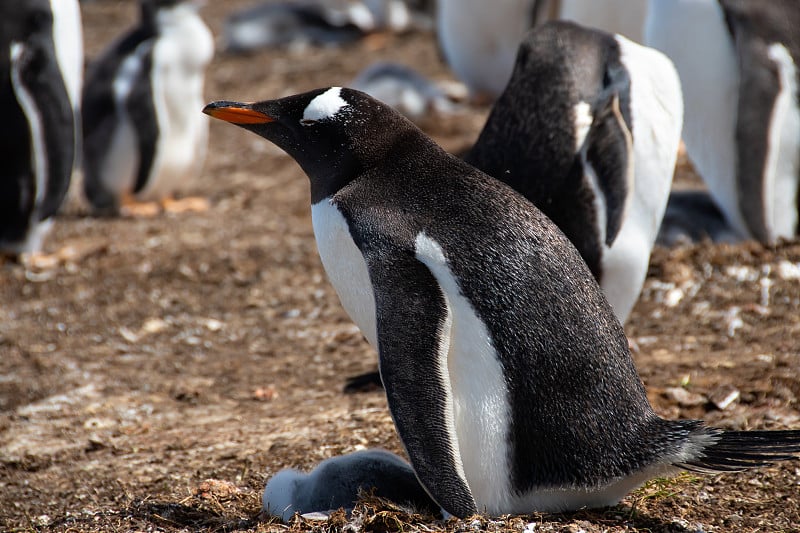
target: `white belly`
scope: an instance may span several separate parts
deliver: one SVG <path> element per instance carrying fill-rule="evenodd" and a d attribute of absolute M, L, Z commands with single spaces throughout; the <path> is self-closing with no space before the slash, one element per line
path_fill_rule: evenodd
<path fill-rule="evenodd" d="M 353 241 L 344 216 L 328 199 L 324 199 L 312 206 L 312 221 L 315 237 L 321 260 L 330 281 L 337 293 L 344 309 L 360 329 L 371 345 L 377 349 L 375 301 L 367 266 L 362 254 Z"/>
<path fill-rule="evenodd" d="M 645 43 L 666 53 L 674 63 L 681 78 L 685 109 L 683 139 L 689 156 L 708 187 L 711 195 L 735 230 L 743 237 L 750 233 L 739 210 L 736 180 L 736 154 L 735 131 L 738 113 L 738 92 L 739 74 L 734 46 L 726 27 L 722 11 L 717 0 L 651 0 L 645 32 Z"/>
<path fill-rule="evenodd" d="M 638 298 L 647 271 L 650 255 L 666 208 L 676 161 L 682 126 L 683 106 L 680 81 L 669 59 L 659 52 L 639 45 L 622 37 L 617 37 L 622 54 L 621 59 L 632 77 L 630 103 L 633 119 L 633 171 L 634 179 L 625 217 L 619 232 L 611 247 L 604 250 L 601 262 L 603 271 L 601 285 L 619 320 L 624 323 Z"/>
<path fill-rule="evenodd" d="M 518 46 L 525 32 L 530 26 L 533 0 L 505 0 L 501 2 L 489 2 L 485 0 L 439 0 L 437 16 L 437 36 L 446 59 L 457 77 L 467 85 L 472 95 L 483 94 L 496 98 L 504 89 L 512 73 Z"/>
<path fill-rule="evenodd" d="M 155 159 L 147 185 L 139 195 L 142 200 L 152 200 L 165 197 L 185 187 L 187 181 L 198 175 L 204 162 L 208 136 L 208 117 L 196 111 L 204 105 L 203 93 L 205 70 L 213 55 L 213 39 L 209 30 L 190 6 L 178 6 L 168 13 L 169 19 L 162 22 L 161 33 L 154 47 L 152 71 L 154 103 L 158 120 L 159 136 Z"/>

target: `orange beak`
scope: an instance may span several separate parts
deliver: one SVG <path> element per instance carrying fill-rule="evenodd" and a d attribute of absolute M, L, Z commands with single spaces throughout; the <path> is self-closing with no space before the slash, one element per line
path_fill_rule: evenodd
<path fill-rule="evenodd" d="M 276 119 L 251 108 L 249 104 L 244 104 L 235 102 L 221 101 L 209 103 L 203 110 L 204 113 L 215 118 L 235 124 L 262 124 L 276 121 Z"/>

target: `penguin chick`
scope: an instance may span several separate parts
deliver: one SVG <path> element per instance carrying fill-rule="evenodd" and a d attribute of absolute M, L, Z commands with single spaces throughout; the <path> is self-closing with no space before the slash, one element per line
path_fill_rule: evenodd
<path fill-rule="evenodd" d="M 22 2 L 4 2 L 0 8 L 0 78 L 2 85 L 0 108 L 4 122 L 0 132 L 0 158 L 3 162 L 3 177 L 0 181 L 0 253 L 13 255 L 40 251 L 43 240 L 68 189 L 75 156 L 76 117 L 73 111 L 63 73 L 69 70 L 59 63 L 57 47 L 70 45 L 59 41 L 54 30 L 58 13 L 48 0 L 26 0 Z M 52 0 L 64 3 L 68 0 Z"/>
<path fill-rule="evenodd" d="M 243 127 L 275 143 L 297 161 L 310 178 L 313 228 L 323 265 L 345 309 L 377 352 L 391 414 L 418 480 L 443 510 L 462 519 L 479 511 L 492 515 L 568 510 L 612 505 L 647 479 L 682 469 L 715 472 L 737 471 L 795 457 L 800 451 L 800 431 L 723 431 L 694 420 L 674 421 L 662 419 L 653 411 L 633 362 L 622 327 L 579 253 L 558 228 L 531 203 L 508 186 L 447 153 L 395 110 L 359 91 L 334 87 L 252 104 L 221 101 L 206 105 L 205 113 Z"/>
<path fill-rule="evenodd" d="M 551 21 L 530 31 L 521 43 L 512 77 L 497 102 L 466 161 L 517 190 L 544 212 L 572 241 L 600 283 L 619 320 L 624 323 L 637 300 L 647 272 L 650 255 L 667 203 L 679 147 L 683 112 L 680 81 L 670 60 L 658 51 L 638 45 L 621 36 L 584 28 L 571 22 Z"/>
<path fill-rule="evenodd" d="M 324 460 L 308 474 L 292 469 L 281 470 L 268 481 L 262 499 L 264 510 L 287 521 L 297 512 L 304 514 L 314 512 L 323 512 L 343 508 L 349 513 L 356 504 L 360 491 L 369 492 L 374 490 L 374 495 L 391 501 L 399 505 L 408 507 L 410 511 L 433 515 L 439 514 L 439 508 L 421 486 L 409 464 L 396 455 L 384 450 L 373 449 L 356 452 Z"/>
<path fill-rule="evenodd" d="M 186 186 L 187 182 L 199 174 L 207 148 L 208 122 L 193 111 L 202 105 L 204 72 L 213 55 L 213 42 L 211 33 L 198 14 L 198 6 L 188 0 L 142 0 L 140 24 L 113 44 L 91 68 L 83 92 L 85 195 L 97 213 L 116 214 L 124 198 L 133 197 L 138 201 L 155 201 L 164 199 Z"/>

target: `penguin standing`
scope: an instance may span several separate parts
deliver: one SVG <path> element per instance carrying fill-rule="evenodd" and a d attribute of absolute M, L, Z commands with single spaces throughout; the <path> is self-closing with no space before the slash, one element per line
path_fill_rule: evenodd
<path fill-rule="evenodd" d="M 569 20 L 596 29 L 610 33 L 619 34 L 636 42 L 642 42 L 648 4 L 648 0 L 536 0 L 541 6 L 538 12 L 542 15 L 537 18 L 537 24 L 554 19 Z"/>
<path fill-rule="evenodd" d="M 572 241 L 600 283 L 619 320 L 624 323 L 636 301 L 647 273 L 650 254 L 666 207 L 679 146 L 683 112 L 680 81 L 670 60 L 658 51 L 639 45 L 625 38 L 582 27 L 570 22 L 555 21 L 536 27 L 527 34 L 520 47 L 512 77 L 492 111 L 476 143 L 465 161 L 516 189 L 543 211 Z"/>
<path fill-rule="evenodd" d="M 501 3 L 487 2 L 483 0 L 437 0 L 436 24 L 437 38 L 442 54 L 456 76 L 467 86 L 471 98 L 476 101 L 493 101 L 504 89 L 514 66 L 515 55 L 521 38 L 536 20 L 536 0 L 507 0 Z"/>
<path fill-rule="evenodd" d="M 207 117 L 198 116 L 195 110 L 202 105 L 205 69 L 213 55 L 213 41 L 211 33 L 198 14 L 198 6 L 191 0 L 142 0 L 140 24 L 110 47 L 91 68 L 83 94 L 85 194 L 94 209 L 102 213 L 117 213 L 123 203 L 165 201 L 199 173 L 204 161 L 208 135 Z"/>
<path fill-rule="evenodd" d="M 645 42 L 663 51 L 672 59 L 681 77 L 686 109 L 683 137 L 688 154 L 707 186 L 712 197 L 736 232 L 743 238 L 753 238 L 766 243 L 798 235 L 800 195 L 800 34 L 800 4 L 794 0 L 650 0 Z"/>
<path fill-rule="evenodd" d="M 49 0 L 26 0 L 22 2 L 5 2 L 0 9 L 0 74 L 2 81 L 0 100 L 4 123 L 0 131 L 0 158 L 3 162 L 3 178 L 0 182 L 0 252 L 15 255 L 20 253 L 40 251 L 43 239 L 68 189 L 75 156 L 75 118 L 56 49 L 63 44 L 56 41 L 54 15 L 58 13 Z M 65 0 L 53 0 L 55 4 Z"/>
<path fill-rule="evenodd" d="M 313 227 L 322 263 L 346 310 L 379 354 L 379 366 L 393 420 L 419 481 L 446 512 L 462 518 L 481 511 L 491 515 L 565 510 L 612 505 L 648 478 L 684 468 L 710 472 L 740 470 L 794 457 L 800 450 L 800 431 L 768 432 L 725 431 L 705 426 L 701 421 L 664 421 L 652 409 L 632 360 L 624 332 L 583 260 L 564 234 L 531 203 L 501 182 L 448 154 L 396 111 L 358 91 L 335 87 L 259 103 L 214 102 L 203 109 L 207 114 L 236 124 L 269 139 L 293 157 L 310 177 Z"/>

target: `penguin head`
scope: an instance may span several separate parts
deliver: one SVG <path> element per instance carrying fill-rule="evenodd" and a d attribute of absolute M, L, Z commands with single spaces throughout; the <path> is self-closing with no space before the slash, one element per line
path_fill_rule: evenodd
<path fill-rule="evenodd" d="M 412 124 L 388 106 L 357 90 L 337 87 L 330 87 L 279 99 L 248 104 L 228 101 L 213 102 L 205 107 L 204 113 L 247 129 L 273 142 L 296 160 L 311 179 L 312 202 L 315 202 L 336 192 L 354 178 L 380 162 L 385 154 L 400 140 L 405 132 L 416 129 Z"/>

